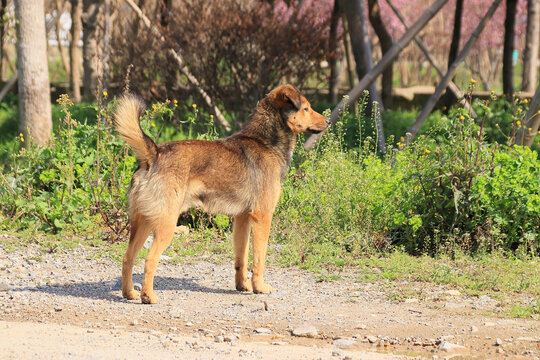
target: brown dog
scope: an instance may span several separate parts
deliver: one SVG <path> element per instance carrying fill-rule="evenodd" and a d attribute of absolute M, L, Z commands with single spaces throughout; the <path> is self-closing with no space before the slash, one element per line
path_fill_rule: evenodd
<path fill-rule="evenodd" d="M 157 145 L 140 129 L 139 118 L 144 109 L 144 104 L 134 95 L 126 95 L 121 98 L 117 107 L 114 122 L 120 137 L 133 147 L 139 166 L 133 176 L 129 193 L 129 214 L 131 229 L 129 245 L 123 260 L 122 275 L 122 295 L 129 299 L 136 299 L 138 295 L 133 286 L 132 271 L 135 259 L 149 234 L 154 231 L 154 240 L 145 262 L 141 299 L 143 303 L 157 303 L 157 298 L 153 290 L 153 280 L 158 261 L 162 253 L 170 244 L 179 215 L 190 208 L 198 207 L 210 213 L 219 213 L 234 216 L 233 231 L 237 290 L 268 294 L 273 289 L 263 281 L 266 252 L 272 217 L 280 195 L 281 183 L 291 158 L 296 141 L 296 135 L 302 132 L 318 133 L 326 129 L 328 122 L 324 116 L 314 111 L 305 97 L 294 86 L 286 85 L 272 90 L 255 108 L 246 126 L 238 133 L 226 138 L 213 141 L 191 140 L 170 142 Z M 253 227 L 253 269 L 251 284 L 247 278 L 249 239 Z"/>

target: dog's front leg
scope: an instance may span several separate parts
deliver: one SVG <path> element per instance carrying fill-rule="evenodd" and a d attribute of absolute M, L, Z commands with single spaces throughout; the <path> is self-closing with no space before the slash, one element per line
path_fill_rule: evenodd
<path fill-rule="evenodd" d="M 234 218 L 233 227 L 234 251 L 235 253 L 235 269 L 236 273 L 235 280 L 236 289 L 239 291 L 252 291 L 252 285 L 247 279 L 248 260 L 249 248 L 249 238 L 251 227 L 249 214 L 245 214 L 239 215 Z"/>
<path fill-rule="evenodd" d="M 252 284 L 254 293 L 269 293 L 273 291 L 272 287 L 264 283 L 263 275 L 265 266 L 266 255 L 272 218 L 272 213 L 260 212 L 259 210 L 249 213 L 252 220 L 253 232 L 253 267 Z"/>

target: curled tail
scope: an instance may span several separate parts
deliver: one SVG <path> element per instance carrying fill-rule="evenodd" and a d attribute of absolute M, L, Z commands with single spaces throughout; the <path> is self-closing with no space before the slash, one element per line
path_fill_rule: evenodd
<path fill-rule="evenodd" d="M 128 143 L 133 148 L 136 157 L 141 166 L 147 165 L 151 165 L 157 156 L 157 147 L 154 141 L 147 135 L 143 131 L 140 125 L 140 117 L 144 111 L 145 106 L 141 99 L 134 95 L 130 94 L 126 94 L 121 97 L 116 108 L 114 119 L 114 125 L 120 137 Z"/>

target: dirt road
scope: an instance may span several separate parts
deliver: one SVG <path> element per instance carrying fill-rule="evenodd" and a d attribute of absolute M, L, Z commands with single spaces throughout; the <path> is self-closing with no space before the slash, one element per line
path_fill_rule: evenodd
<path fill-rule="evenodd" d="M 277 290 L 271 295 L 240 294 L 234 290 L 234 270 L 231 263 L 215 264 L 202 259 L 189 264 L 176 264 L 164 260 L 159 265 L 155 282 L 159 304 L 147 305 L 122 299 L 120 289 L 120 265 L 105 256 L 96 257 L 94 250 L 82 246 L 52 254 L 45 254 L 34 245 L 24 250 L 6 250 L 0 246 L 0 359 L 60 359 L 64 358 L 101 359 L 147 358 L 226 359 L 342 359 L 449 358 L 460 355 L 475 358 L 511 358 L 536 359 L 540 357 L 540 321 L 493 317 L 485 314 L 496 312 L 498 301 L 487 296 L 472 297 L 450 288 L 423 283 L 413 284 L 427 294 L 422 299 L 410 298 L 392 300 L 385 291 L 385 282 L 356 283 L 354 269 L 343 274 L 341 281 L 319 282 L 313 274 L 294 268 L 268 267 L 266 279 Z M 142 262 L 136 266 L 134 281 L 141 283 Z"/>

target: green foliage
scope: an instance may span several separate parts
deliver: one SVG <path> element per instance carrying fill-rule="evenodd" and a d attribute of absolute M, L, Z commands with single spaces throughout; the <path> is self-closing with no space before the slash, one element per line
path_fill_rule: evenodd
<path fill-rule="evenodd" d="M 413 254 L 452 254 L 457 251 L 476 253 L 497 250 L 537 254 L 540 243 L 540 161 L 537 153 L 526 148 L 489 142 L 485 133 L 486 117 L 492 112 L 490 102 L 484 102 L 482 117 L 478 125 L 464 109 L 452 108 L 448 115 L 435 120 L 438 125 L 425 130 L 423 134 L 406 147 L 403 138 L 384 157 L 375 152 L 375 142 L 372 137 L 358 134 L 357 142 L 351 142 L 350 127 L 340 122 L 327 135 L 316 151 L 301 153 L 283 186 L 282 198 L 276 213 L 275 233 L 277 241 L 284 244 L 282 261 L 288 264 L 301 264 L 308 267 L 321 262 L 339 264 L 354 263 L 360 254 L 400 247 Z M 372 121 L 360 116 L 355 122 L 362 124 Z M 351 124 L 350 115 L 345 113 L 341 118 Z M 507 120 L 517 122 L 514 117 Z"/>

